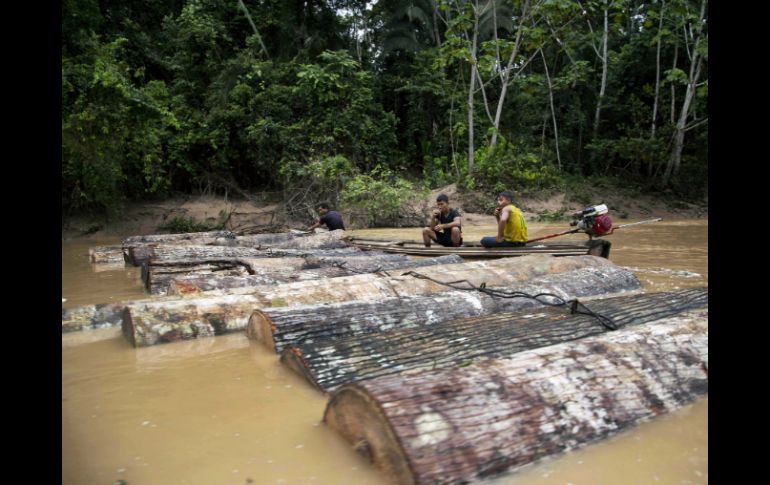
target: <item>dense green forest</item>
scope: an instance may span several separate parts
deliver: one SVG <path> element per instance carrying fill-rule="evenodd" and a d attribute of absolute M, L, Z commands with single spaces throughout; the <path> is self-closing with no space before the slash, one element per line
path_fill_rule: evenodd
<path fill-rule="evenodd" d="M 521 193 L 562 185 L 570 180 L 619 179 L 648 191 L 670 192 L 681 198 L 707 197 L 708 111 L 708 2 L 704 0 L 378 0 L 64 0 L 62 7 L 62 215 L 84 210 L 115 214 L 125 202 L 181 193 L 268 192 L 311 205 L 323 199 L 342 205 L 380 204 L 380 209 L 397 211 L 399 202 L 411 194 L 454 182 L 461 188 L 492 192 L 507 187 Z"/>

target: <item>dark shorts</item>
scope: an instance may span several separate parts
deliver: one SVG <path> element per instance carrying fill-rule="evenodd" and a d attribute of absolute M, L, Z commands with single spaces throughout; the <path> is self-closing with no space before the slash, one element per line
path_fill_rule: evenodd
<path fill-rule="evenodd" d="M 518 247 L 525 246 L 526 243 L 522 242 L 511 242 L 509 241 L 497 242 L 496 237 L 492 236 L 483 237 L 480 242 L 481 245 L 488 248 L 495 247 Z"/>
<path fill-rule="evenodd" d="M 451 232 L 447 231 L 442 232 L 436 232 L 437 242 L 443 246 L 448 247 L 454 246 L 451 239 Z M 462 245 L 462 237 L 460 240 L 460 245 Z"/>

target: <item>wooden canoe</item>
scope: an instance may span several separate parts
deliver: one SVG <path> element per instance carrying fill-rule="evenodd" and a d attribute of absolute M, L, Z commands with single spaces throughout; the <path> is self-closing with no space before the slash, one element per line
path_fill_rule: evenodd
<path fill-rule="evenodd" d="M 470 258 L 490 258 L 509 257 L 539 254 L 549 254 L 555 256 L 591 255 L 609 258 L 611 242 L 601 239 L 590 239 L 584 243 L 564 244 L 551 244 L 539 242 L 534 242 L 525 246 L 501 248 L 486 248 L 478 244 L 466 243 L 459 247 L 446 247 L 436 244 L 427 249 L 421 241 L 409 240 L 392 240 L 352 236 L 348 236 L 344 239 L 351 245 L 366 250 L 378 250 L 386 252 L 423 256 L 457 255 Z"/>

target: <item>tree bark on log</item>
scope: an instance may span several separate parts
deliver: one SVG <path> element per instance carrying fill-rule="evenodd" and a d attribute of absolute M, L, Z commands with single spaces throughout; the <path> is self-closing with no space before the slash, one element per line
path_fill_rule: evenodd
<path fill-rule="evenodd" d="M 323 304 L 285 308 L 255 310 L 249 320 L 247 335 L 251 338 L 262 342 L 270 349 L 278 353 L 287 345 L 303 343 L 311 344 L 316 341 L 433 325 L 443 321 L 464 317 L 486 315 L 499 312 L 523 310 L 529 308 L 543 306 L 539 301 L 527 298 L 498 298 L 476 291 L 448 290 L 437 294 L 387 298 L 373 301 L 352 301 L 333 305 Z M 549 293 L 565 300 L 598 296 L 606 297 L 616 294 L 642 290 L 641 283 L 631 271 L 615 266 L 588 267 L 566 272 L 543 276 L 514 286 L 492 287 L 494 290 L 512 292 L 516 291 L 533 295 Z M 550 297 L 541 297 L 545 302 L 552 303 L 557 300 Z"/>
<path fill-rule="evenodd" d="M 149 235 L 143 236 L 132 236 L 123 240 L 122 245 L 125 262 L 134 266 L 138 266 L 149 259 L 149 254 L 153 247 L 166 244 L 171 245 L 228 245 L 227 241 L 233 241 L 236 237 L 231 231 L 211 231 L 207 232 L 172 234 Z"/>
<path fill-rule="evenodd" d="M 174 251 L 173 246 L 220 246 L 244 249 L 249 248 L 260 250 L 273 249 L 298 249 L 302 250 L 348 248 L 348 244 L 343 240 L 345 233 L 341 229 L 322 233 L 306 235 L 284 234 L 264 234 L 248 236 L 233 236 L 225 235 L 196 236 L 196 234 L 208 234 L 200 233 L 189 234 L 190 238 L 165 241 L 145 241 L 124 242 L 123 247 L 126 261 L 136 266 L 143 264 L 154 257 L 156 253 Z M 178 257 L 171 254 L 169 258 Z"/>
<path fill-rule="evenodd" d="M 450 255 L 419 260 L 410 260 L 404 255 L 389 255 L 381 257 L 321 258 L 305 258 L 305 264 L 299 267 L 270 269 L 258 272 L 259 274 L 244 276 L 221 276 L 217 273 L 213 274 L 195 274 L 175 278 L 169 282 L 166 294 L 171 295 L 190 294 L 223 289 L 223 290 L 246 287 L 259 287 L 268 284 L 277 284 L 363 274 L 403 268 L 413 268 L 445 264 L 456 264 L 464 261 L 460 256 Z"/>
<path fill-rule="evenodd" d="M 362 338 L 358 336 L 291 345 L 283 349 L 281 361 L 304 377 L 319 390 L 329 392 L 344 384 L 405 372 L 442 368 L 470 362 L 477 359 L 506 358 L 523 351 L 580 339 L 609 331 L 600 321 L 590 315 L 570 314 L 568 308 L 549 308 L 522 312 L 504 312 L 478 317 L 469 317 L 445 321 L 438 325 L 404 330 L 369 334 Z M 615 297 L 593 301 L 587 306 L 594 312 L 611 319 L 618 328 L 657 320 L 709 305 L 706 289 L 691 289 L 683 291 Z"/>
<path fill-rule="evenodd" d="M 89 248 L 89 259 L 91 263 L 98 264 L 107 264 L 112 265 L 119 264 L 124 265 L 124 259 L 122 245 L 112 245 L 110 246 L 97 246 Z"/>
<path fill-rule="evenodd" d="M 323 420 L 394 482 L 402 484 L 457 484 L 474 482 L 508 472 L 547 456 L 573 449 L 604 438 L 651 418 L 676 410 L 708 392 L 708 311 L 693 312 L 585 339 L 521 353 L 509 359 L 493 360 L 466 367 L 397 375 L 343 386 L 332 395 L 327 405 Z"/>
<path fill-rule="evenodd" d="M 141 279 L 144 287 L 151 295 L 166 295 L 169 283 L 176 277 L 197 273 L 204 274 L 220 274 L 224 276 L 244 276 L 250 274 L 248 263 L 241 260 L 224 259 L 194 260 L 181 260 L 165 261 L 155 264 L 151 261 L 141 266 Z"/>
<path fill-rule="evenodd" d="M 538 256 L 526 256 L 516 258 L 504 258 L 496 260 L 418 268 L 412 273 L 433 278 L 438 282 L 407 275 L 389 276 L 387 272 L 283 284 L 256 290 L 249 288 L 234 288 L 229 294 L 185 299 L 181 301 L 140 302 L 127 305 L 123 320 L 123 333 L 133 346 L 143 346 L 186 338 L 194 338 L 243 330 L 255 309 L 291 306 L 322 302 L 336 302 L 373 299 L 414 294 L 438 293 L 447 289 L 440 281 L 451 282 L 462 279 L 478 286 L 489 281 L 505 285 L 550 273 L 563 272 L 587 266 L 599 267 L 613 265 L 607 259 L 591 256 L 564 257 Z"/>
<path fill-rule="evenodd" d="M 135 244 L 154 243 L 165 243 L 195 240 L 200 239 L 223 239 L 236 238 L 235 234 L 227 230 L 222 230 L 218 231 L 211 231 L 191 233 L 161 234 L 134 236 L 127 237 L 123 241 L 123 246 L 130 246 Z"/>
<path fill-rule="evenodd" d="M 280 257 L 230 258 L 214 258 L 206 260 L 189 259 L 181 260 L 170 260 L 157 262 L 153 259 L 142 266 L 142 279 L 146 289 L 153 295 L 170 294 L 179 294 L 177 289 L 169 292 L 170 284 L 174 279 L 190 275 L 204 275 L 213 280 L 219 275 L 245 277 L 253 274 L 255 283 L 261 285 L 289 282 L 298 279 L 291 277 L 306 267 L 313 267 L 351 264 L 358 263 L 364 268 L 369 266 L 373 268 L 390 261 L 408 262 L 409 258 L 405 255 L 384 254 L 371 255 L 355 252 L 348 256 L 346 252 L 339 256 L 320 253 L 310 261 L 304 257 Z M 187 293 L 197 290 L 193 287 L 181 285 Z M 334 276 L 357 273 L 355 270 L 345 272 L 337 272 Z M 312 276 L 306 279 L 315 279 Z M 219 289 L 213 288 L 207 291 Z M 367 271 L 357 271 L 362 273 Z"/>
<path fill-rule="evenodd" d="M 143 256 L 143 263 L 150 261 L 155 263 L 174 260 L 217 259 L 259 258 L 266 257 L 295 256 L 301 256 L 317 254 L 342 255 L 352 254 L 367 255 L 367 253 L 357 248 L 347 247 L 334 249 L 316 248 L 268 248 L 237 246 L 191 245 L 179 245 L 165 244 L 147 248 L 146 256 Z M 374 253 L 385 254 L 381 251 Z"/>

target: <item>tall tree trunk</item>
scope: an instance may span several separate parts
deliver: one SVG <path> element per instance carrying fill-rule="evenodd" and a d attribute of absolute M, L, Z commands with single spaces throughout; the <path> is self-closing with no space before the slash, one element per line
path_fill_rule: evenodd
<path fill-rule="evenodd" d="M 252 20 L 247 8 L 244 4 L 242 0 L 238 0 L 239 7 L 242 9 L 254 33 L 257 37 L 263 53 L 264 53 L 266 58 L 270 59 L 269 54 L 255 25 Z"/>
<path fill-rule="evenodd" d="M 676 121 L 676 108 L 675 110 L 676 102 L 676 88 L 675 90 L 676 83 L 671 82 L 671 98 L 670 117 L 670 121 L 673 126 Z M 676 69 L 678 61 L 678 49 L 679 45 L 676 41 L 674 48 L 674 53 L 672 65 L 672 69 Z"/>
<path fill-rule="evenodd" d="M 517 31 L 515 43 L 504 72 L 502 76 L 500 97 L 498 102 L 493 125 L 494 129 L 492 135 L 489 148 L 491 152 L 496 145 L 503 108 L 511 75 L 520 47 L 523 33 L 521 27 L 529 14 L 529 0 L 525 0 L 522 5 L 522 13 L 519 19 L 519 27 Z"/>
<path fill-rule="evenodd" d="M 467 101 L 468 137 L 468 175 L 472 178 L 474 170 L 474 114 L 474 102 L 476 75 L 475 73 L 477 61 L 476 57 L 478 36 L 478 3 L 476 2 L 474 8 L 474 29 L 472 39 L 470 66 L 470 74 L 469 89 Z"/>
<path fill-rule="evenodd" d="M 593 140 L 597 139 L 599 130 L 600 118 L 601 111 L 606 90 L 607 77 L 608 71 L 608 56 L 607 52 L 608 46 L 608 9 L 606 6 L 603 12 L 604 12 L 604 18 L 602 40 L 602 52 L 599 56 L 602 62 L 602 73 L 601 84 L 595 114 L 593 130 Z"/>
<path fill-rule="evenodd" d="M 708 313 L 695 312 L 563 344 L 521 353 L 509 359 L 492 360 L 465 367 L 396 375 L 343 386 L 331 396 L 322 420 L 369 460 L 393 482 L 402 484 L 453 483 L 476 483 L 543 458 L 605 438 L 641 422 L 680 408 L 708 392 Z"/>
<path fill-rule="evenodd" d="M 660 16 L 659 21 L 656 50 L 656 72 L 654 97 L 652 117 L 650 138 L 654 139 L 656 132 L 656 125 L 660 85 L 661 57 L 662 37 L 662 33 L 665 5 L 665 0 L 662 0 L 661 8 L 659 14 Z"/>
<path fill-rule="evenodd" d="M 555 111 L 553 93 L 553 88 L 545 56 L 542 50 L 540 50 L 542 58 L 548 86 L 549 100 L 552 122 L 553 120 L 553 125 L 555 141 L 555 147 L 559 171 L 561 171 L 562 167 L 559 148 L 558 125 Z"/>
<path fill-rule="evenodd" d="M 662 2 L 659 14 L 659 22 L 657 38 L 656 55 L 656 67 L 655 90 L 651 126 L 650 139 L 651 141 L 655 140 L 657 115 L 660 89 L 661 53 L 662 41 L 662 36 L 663 22 L 665 10 L 665 0 L 662 0 Z M 648 162 L 647 173 L 648 177 L 651 177 L 653 173 L 653 157 L 650 158 Z"/>
<path fill-rule="evenodd" d="M 672 176 L 677 174 L 680 166 L 685 134 L 694 96 L 701 73 L 702 63 L 703 59 L 698 49 L 698 45 L 701 35 L 705 12 L 706 0 L 702 0 L 701 8 L 695 33 L 692 42 L 692 47 L 690 55 L 690 67 L 688 81 L 684 99 L 676 125 L 673 137 L 673 145 L 671 154 L 662 181 L 664 187 L 668 185 Z M 688 47 L 687 42 L 684 46 Z"/>

